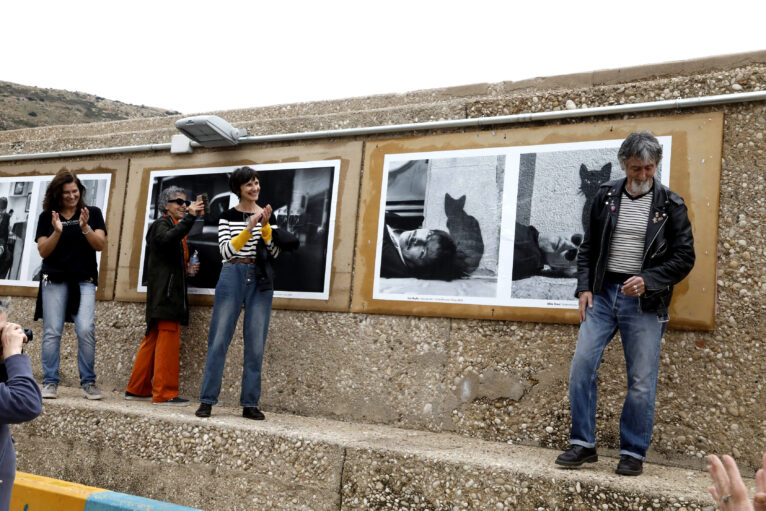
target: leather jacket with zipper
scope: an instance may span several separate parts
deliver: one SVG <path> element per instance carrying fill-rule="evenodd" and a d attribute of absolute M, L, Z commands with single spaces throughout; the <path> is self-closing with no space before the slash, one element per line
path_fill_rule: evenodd
<path fill-rule="evenodd" d="M 655 312 L 667 315 L 674 285 L 681 281 L 692 269 L 695 259 L 692 231 L 683 198 L 654 179 L 652 192 L 653 198 L 647 225 L 641 269 L 638 275 L 643 278 L 646 290 L 639 298 L 640 309 L 645 312 Z M 602 291 L 612 233 L 616 225 L 626 179 L 622 178 L 602 184 L 594 199 L 588 218 L 589 222 L 577 256 L 578 280 L 575 296 L 584 291 L 590 291 L 596 294 Z"/>

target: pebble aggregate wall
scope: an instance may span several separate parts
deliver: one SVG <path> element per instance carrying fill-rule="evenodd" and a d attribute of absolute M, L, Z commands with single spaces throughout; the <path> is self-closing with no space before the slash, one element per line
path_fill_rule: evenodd
<path fill-rule="evenodd" d="M 20 467 L 34 466 L 47 477 L 74 479 L 84 484 L 97 484 L 210 511 L 262 509 L 319 510 L 395 509 L 399 510 L 514 509 L 524 510 L 555 509 L 640 509 L 709 510 L 706 473 L 648 464 L 641 478 L 625 478 L 613 474 L 616 459 L 603 458 L 580 471 L 561 470 L 549 462 L 550 450 L 471 439 L 452 434 L 438 434 L 380 426 L 270 413 L 266 422 L 254 422 L 238 417 L 239 408 L 216 408 L 212 419 L 194 418 L 193 408 L 171 409 L 122 400 L 118 392 L 108 392 L 100 403 L 83 400 L 76 389 L 66 388 L 58 400 L 46 404 L 42 417 L 15 429 Z"/>
<path fill-rule="evenodd" d="M 275 310 L 266 351 L 263 404 L 264 409 L 436 431 L 453 431 L 466 437 L 558 448 L 566 446 L 569 426 L 567 373 L 576 338 L 576 327 L 562 325 Z M 732 453 L 747 472 L 758 466 L 766 444 L 766 310 L 765 243 L 766 205 L 764 152 L 765 148 L 766 104 L 759 102 L 687 110 L 683 112 L 723 111 L 725 116 L 718 254 L 718 300 L 715 331 L 707 332 L 669 331 L 664 338 L 653 445 L 649 460 L 701 467 L 705 453 Z M 253 134 L 280 133 L 578 108 L 766 89 L 766 51 L 733 58 L 551 78 L 518 83 L 481 84 L 459 88 L 227 112 L 222 115 Z M 170 139 L 173 119 L 163 118 L 0 132 L 0 154 L 164 142 Z M 144 329 L 143 305 L 111 302 L 97 305 L 97 371 L 101 386 L 122 391 Z M 617 447 L 619 417 L 625 390 L 624 366 L 619 341 L 608 347 L 600 375 L 598 442 L 609 449 Z M 183 331 L 181 392 L 189 398 L 198 396 L 210 309 L 194 308 L 191 326 Z M 237 404 L 242 340 L 236 337 L 228 356 L 222 396 L 227 405 Z M 68 330 L 62 348 L 63 383 L 76 386 L 76 339 Z M 18 298 L 13 313 L 16 319 L 31 318 L 32 300 Z M 551 124 L 586 123 L 587 119 L 557 121 Z M 41 324 L 34 324 L 36 339 L 41 339 Z M 29 353 L 39 359 L 39 349 L 35 343 Z M 629 116 L 670 115 L 670 111 Z"/>

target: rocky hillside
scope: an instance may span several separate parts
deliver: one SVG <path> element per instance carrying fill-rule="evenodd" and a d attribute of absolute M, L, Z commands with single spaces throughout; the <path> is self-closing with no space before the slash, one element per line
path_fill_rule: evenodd
<path fill-rule="evenodd" d="M 6 130 L 53 125 L 63 125 L 116 120 L 143 117 L 153 117 L 179 114 L 179 112 L 149 107 L 131 105 L 89 94 L 55 89 L 39 88 L 0 81 L 0 130 Z"/>

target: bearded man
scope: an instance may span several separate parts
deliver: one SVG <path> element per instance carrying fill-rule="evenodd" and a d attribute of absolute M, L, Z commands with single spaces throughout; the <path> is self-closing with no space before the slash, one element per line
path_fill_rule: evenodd
<path fill-rule="evenodd" d="M 691 271 L 695 260 L 692 231 L 683 199 L 653 178 L 662 157 L 662 146 L 650 132 L 629 134 L 618 151 L 618 159 L 627 178 L 603 183 L 592 204 L 585 228 L 585 236 L 577 255 L 578 279 L 576 294 L 579 301 L 580 330 L 574 355 L 570 368 L 569 389 L 571 418 L 570 447 L 555 460 L 557 465 L 572 468 L 598 460 L 595 437 L 597 374 L 604 350 L 616 332 L 620 331 L 626 363 L 628 389 L 620 421 L 620 459 L 615 473 L 632 476 L 640 475 L 652 435 L 661 341 L 669 317 L 668 313 L 673 287 Z"/>

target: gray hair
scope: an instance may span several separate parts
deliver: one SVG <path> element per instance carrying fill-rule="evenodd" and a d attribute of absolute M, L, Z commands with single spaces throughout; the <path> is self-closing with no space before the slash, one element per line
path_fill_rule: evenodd
<path fill-rule="evenodd" d="M 163 189 L 158 198 L 158 207 L 161 211 L 165 211 L 167 208 L 167 204 L 173 199 L 177 198 L 177 196 L 181 194 L 185 196 L 187 192 L 183 188 L 176 186 L 170 186 L 170 187 Z"/>
<path fill-rule="evenodd" d="M 9 296 L 2 296 L 4 297 L 0 297 L 0 313 L 7 311 L 10 309 L 11 301 L 11 297 Z"/>
<path fill-rule="evenodd" d="M 648 131 L 631 133 L 623 142 L 618 152 L 618 160 L 623 170 L 628 159 L 634 157 L 643 162 L 653 162 L 659 166 L 662 158 L 663 149 L 658 140 Z"/>

